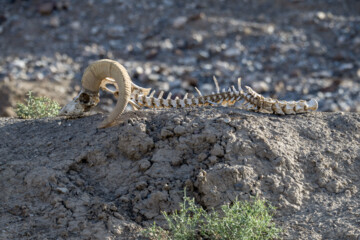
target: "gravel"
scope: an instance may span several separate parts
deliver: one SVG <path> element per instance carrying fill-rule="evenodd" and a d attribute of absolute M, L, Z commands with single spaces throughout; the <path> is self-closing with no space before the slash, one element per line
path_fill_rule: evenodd
<path fill-rule="evenodd" d="M 103 58 L 115 59 L 126 66 L 134 82 L 142 86 L 173 92 L 175 96 L 183 96 L 186 92 L 195 93 L 194 86 L 207 92 L 213 90 L 212 76 L 216 76 L 221 87 L 228 87 L 236 83 L 238 77 L 243 78 L 243 84 L 251 86 L 265 96 L 289 100 L 317 98 L 319 102 L 319 111 L 360 111 L 360 15 L 360 3 L 356 1 L 327 1 L 315 3 L 311 1 L 280 1 L 276 3 L 270 1 L 254 2 L 242 1 L 238 2 L 228 1 L 189 1 L 177 2 L 173 0 L 141 1 L 49 1 L 45 3 L 38 1 L 8 1 L 0 11 L 0 88 L 7 88 L 10 83 L 22 89 L 24 97 L 27 91 L 42 92 L 38 89 L 28 89 L 26 82 L 43 82 L 43 84 L 64 83 L 65 93 L 62 99 L 71 99 L 79 87 L 82 72 L 87 65 L 93 61 Z M 115 99 L 105 93 L 101 98 L 108 98 L 112 101 L 104 101 L 103 110 L 108 111 Z M 60 93 L 55 91 L 46 93 L 49 97 L 56 98 Z M 9 102 L 9 107 L 14 107 L 19 98 Z M 0 112 L 0 116 L 8 116 L 8 112 Z"/>

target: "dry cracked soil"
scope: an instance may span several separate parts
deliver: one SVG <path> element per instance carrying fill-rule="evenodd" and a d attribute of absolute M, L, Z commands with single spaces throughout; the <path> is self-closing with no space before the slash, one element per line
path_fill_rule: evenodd
<path fill-rule="evenodd" d="M 165 223 L 160 211 L 170 212 L 178 208 L 186 186 L 188 195 L 195 198 L 196 203 L 207 209 L 216 208 L 235 199 L 248 200 L 254 195 L 265 199 L 278 208 L 273 220 L 285 230 L 282 237 L 288 239 L 360 239 L 360 115 L 356 113 L 316 113 L 291 116 L 275 116 L 248 112 L 237 108 L 207 108 L 201 108 L 127 112 L 116 126 L 105 129 L 97 129 L 96 125 L 106 116 L 94 115 L 79 119 L 50 118 L 38 120 L 0 119 L 0 190 L 0 213 L 1 239 L 140 239 L 138 232 L 156 220 L 160 225 Z"/>

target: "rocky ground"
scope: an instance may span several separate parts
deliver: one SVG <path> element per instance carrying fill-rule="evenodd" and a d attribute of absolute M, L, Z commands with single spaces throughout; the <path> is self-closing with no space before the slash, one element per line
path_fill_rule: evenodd
<path fill-rule="evenodd" d="M 239 77 L 243 77 L 243 82 L 264 95 L 288 100 L 318 98 L 321 111 L 360 111 L 360 1 L 319 1 L 306 0 L 296 1 L 285 0 L 269 1 L 234 1 L 230 0 L 214 1 L 176 1 L 172 0 L 140 1 L 109 0 L 97 1 L 92 0 L 54 1 L 27 1 L 13 0 L 3 4 L 0 10 L 0 116 L 14 116 L 13 108 L 17 101 L 23 100 L 27 91 L 31 90 L 38 95 L 46 95 L 64 104 L 72 98 L 78 90 L 83 69 L 91 62 L 103 58 L 111 58 L 119 61 L 126 66 L 134 82 L 142 86 L 160 90 L 171 91 L 176 95 L 182 96 L 186 92 L 194 93 L 194 85 L 206 93 L 213 90 L 212 75 L 216 75 L 222 87 L 229 87 Z M 111 96 L 104 94 L 101 108 L 107 112 L 114 102 Z"/>
<path fill-rule="evenodd" d="M 267 96 L 288 100 L 316 98 L 319 102 L 319 110 L 333 112 L 281 117 L 246 112 L 235 108 L 146 111 L 126 114 L 130 122 L 109 129 L 97 130 L 96 126 L 102 117 L 94 116 L 77 120 L 53 119 L 30 121 L 6 118 L 0 119 L 0 238 L 9 239 L 135 239 L 139 229 L 156 220 L 162 224 L 161 212 L 174 210 L 180 200 L 185 185 L 200 206 L 207 208 L 216 207 L 239 196 L 244 200 L 255 194 L 267 199 L 279 208 L 274 220 L 285 229 L 284 239 L 360 239 L 359 168 L 360 159 L 359 140 L 360 81 L 360 2 L 355 0 L 333 0 L 323 1 L 301 0 L 275 0 L 243 1 L 223 0 L 191 1 L 157 0 L 151 1 L 101 0 L 44 1 L 36 0 L 10 0 L 0 4 L 0 117 L 15 117 L 15 103 L 23 100 L 29 90 L 40 96 L 47 96 L 64 105 L 79 92 L 82 72 L 89 63 L 104 57 L 120 61 L 128 70 L 133 81 L 140 86 L 172 92 L 176 96 L 181 96 L 197 87 L 205 93 L 213 91 L 212 76 L 216 76 L 222 87 L 229 87 L 241 76 L 244 84 Z M 97 111 L 110 112 L 114 103 L 114 97 L 101 92 L 101 103 Z"/>
<path fill-rule="evenodd" d="M 40 120 L 24 120 L 5 118 L 0 119 L 0 153 L 1 157 L 0 174 L 0 212 L 1 239 L 136 239 L 140 227 L 149 226 L 155 220 L 160 224 L 165 223 L 160 211 L 170 212 L 178 208 L 185 186 L 189 195 L 195 198 L 197 203 L 207 209 L 216 208 L 235 199 L 249 200 L 252 195 L 264 198 L 277 207 L 275 222 L 284 229 L 283 239 L 360 239 L 360 115 L 356 113 L 317 113 L 283 117 L 247 112 L 242 109 L 214 108 L 130 112 L 122 117 L 122 124 L 106 129 L 97 129 L 96 125 L 105 117 L 97 115 L 80 119 L 55 118 Z"/>

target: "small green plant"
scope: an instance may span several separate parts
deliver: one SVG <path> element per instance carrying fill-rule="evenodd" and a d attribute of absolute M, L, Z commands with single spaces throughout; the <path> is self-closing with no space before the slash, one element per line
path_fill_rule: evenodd
<path fill-rule="evenodd" d="M 169 230 L 165 230 L 155 224 L 151 227 L 143 231 L 144 236 L 151 239 L 164 240 L 175 240 L 210 239 L 221 240 L 219 239 L 230 240 L 258 240 L 273 239 L 279 236 L 280 230 L 272 221 L 272 216 L 270 212 L 275 210 L 272 206 L 267 206 L 264 200 L 255 199 L 253 202 L 242 202 L 235 200 L 232 205 L 222 205 L 220 214 L 215 211 L 208 213 L 201 207 L 196 206 L 194 199 L 187 197 L 185 191 L 184 199 L 180 206 L 180 211 L 175 211 L 172 215 L 162 212 L 168 225 Z"/>
<path fill-rule="evenodd" d="M 60 106 L 57 102 L 50 99 L 46 97 L 35 97 L 33 96 L 31 91 L 29 91 L 27 95 L 29 97 L 26 99 L 26 103 L 27 104 L 17 103 L 16 109 L 16 113 L 19 118 L 29 119 L 34 118 L 40 118 L 56 116 L 58 114 L 61 107 Z"/>

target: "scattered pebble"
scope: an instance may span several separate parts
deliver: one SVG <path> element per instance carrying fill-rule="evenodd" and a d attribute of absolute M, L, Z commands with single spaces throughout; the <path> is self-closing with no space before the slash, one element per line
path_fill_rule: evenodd
<path fill-rule="evenodd" d="M 57 190 L 55 191 L 58 191 L 60 193 L 66 194 L 70 191 L 66 188 L 64 187 L 59 187 L 55 189 Z"/>
<path fill-rule="evenodd" d="M 124 37 L 125 32 L 125 28 L 122 26 L 112 26 L 108 28 L 107 33 L 108 37 L 113 38 L 119 38 Z"/>
<path fill-rule="evenodd" d="M 44 2 L 46 3 L 41 3 L 38 8 L 39 13 L 43 15 L 47 15 L 51 14 L 54 9 L 54 3 L 48 2 Z"/>
<path fill-rule="evenodd" d="M 231 58 L 234 57 L 239 56 L 241 53 L 240 49 L 236 48 L 231 48 L 227 49 L 224 53 L 224 56 L 227 57 Z"/>
<path fill-rule="evenodd" d="M 261 93 L 268 92 L 270 89 L 269 84 L 264 81 L 257 81 L 259 82 L 254 82 L 252 85 L 252 87 L 256 92 Z"/>
<path fill-rule="evenodd" d="M 180 16 L 180 17 L 175 18 L 173 22 L 173 27 L 176 28 L 180 28 L 185 27 L 183 26 L 187 23 L 188 19 L 188 18 L 184 16 Z"/>
<path fill-rule="evenodd" d="M 214 17 L 202 3 L 184 4 L 184 12 L 174 12 L 175 3 L 171 0 L 164 1 L 157 6 L 163 13 L 151 19 L 147 12 L 155 5 L 109 0 L 96 5 L 96 1 L 90 0 L 74 5 L 64 0 L 30 4 L 25 1 L 4 5 L 4 10 L 0 15 L 0 33 L 2 38 L 6 39 L 10 36 L 20 36 L 0 46 L 2 57 L 0 61 L 0 82 L 10 83 L 16 81 L 19 85 L 18 89 L 23 89 L 23 82 L 37 81 L 46 83 L 48 81 L 59 84 L 72 82 L 72 90 L 63 85 L 57 88 L 67 96 L 62 99 L 72 99 L 75 89 L 80 83 L 82 72 L 89 63 L 99 58 L 109 58 L 117 60 L 126 65 L 132 79 L 141 86 L 168 91 L 180 97 L 186 92 L 197 95 L 193 87 L 198 87 L 204 95 L 215 91 L 211 77 L 217 75 L 221 89 L 236 85 L 236 78 L 241 77 L 244 85 L 249 85 L 264 96 L 290 100 L 318 98 L 320 111 L 360 111 L 360 74 L 359 63 L 356 58 L 360 44 L 360 39 L 357 35 L 357 27 L 360 23 L 360 19 L 352 15 L 332 15 L 330 8 L 315 7 L 310 12 L 304 9 L 289 13 L 285 20 L 282 14 L 276 16 L 266 12 L 258 16 L 257 21 L 248 21 L 246 16 L 234 19 L 225 17 L 223 10 L 218 10 L 218 17 Z M 89 17 L 95 8 L 99 12 L 111 8 L 119 13 L 97 18 Z M 42 27 L 46 32 L 40 35 L 27 25 Z M 110 111 L 115 100 L 106 95 L 108 99 L 106 111 Z M 329 30 L 333 33 L 335 42 L 324 37 Z M 273 25 L 271 19 L 285 21 L 285 25 Z M 211 7 L 219 7 L 219 2 Z M 8 116 L 2 111 L 0 116 Z M 236 11 L 229 6 L 229 11 Z M 34 51 L 34 55 L 26 54 Z M 11 91 L 11 95 L 19 95 Z"/>

